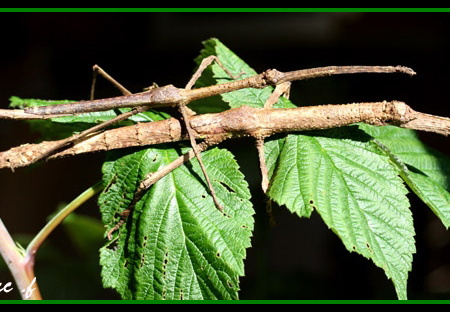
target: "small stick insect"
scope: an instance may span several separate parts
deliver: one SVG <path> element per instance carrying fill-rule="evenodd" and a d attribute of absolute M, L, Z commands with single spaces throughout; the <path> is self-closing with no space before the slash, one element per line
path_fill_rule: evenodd
<path fill-rule="evenodd" d="M 236 76 L 229 72 L 216 56 L 210 56 L 202 60 L 197 70 L 184 88 L 177 88 L 172 85 L 168 85 L 160 87 L 154 86 L 142 92 L 133 94 L 114 79 L 98 66 L 94 66 L 94 76 L 91 91 L 91 100 L 53 106 L 41 106 L 24 108 L 26 113 L 40 115 L 73 115 L 82 113 L 128 107 L 132 108 L 132 110 L 63 140 L 60 144 L 37 157 L 34 162 L 45 159 L 61 150 L 69 147 L 76 142 L 96 133 L 113 124 L 126 119 L 131 116 L 149 109 L 167 106 L 178 107 L 185 124 L 186 130 L 193 150 L 188 156 L 177 160 L 179 164 L 188 160 L 195 156 L 198 160 L 202 171 L 204 175 L 211 195 L 217 209 L 223 212 L 223 207 L 218 200 L 201 158 L 201 152 L 209 146 L 207 139 L 199 146 L 195 139 L 195 134 L 188 120 L 196 113 L 187 107 L 189 103 L 195 100 L 246 88 L 264 88 L 271 85 L 276 87 L 273 93 L 266 102 L 265 107 L 271 107 L 281 95 L 288 93 L 291 81 L 301 80 L 316 77 L 340 74 L 367 73 L 391 73 L 398 72 L 412 75 L 416 74 L 410 68 L 399 66 L 330 66 L 286 72 L 270 69 L 260 74 L 238 80 L 234 80 L 229 82 L 195 89 L 191 89 L 205 69 L 214 61 L 224 70 L 231 79 L 238 79 L 243 73 Z M 97 74 L 101 75 L 118 88 L 124 94 L 117 97 L 93 100 L 93 92 Z M 264 136 L 256 136 L 256 140 L 261 170 L 263 178 L 262 186 L 265 193 L 268 187 L 267 170 L 265 163 L 263 148 Z M 129 210 L 122 214 L 123 218 L 108 234 L 109 239 L 112 232 L 118 229 L 130 212 Z M 136 193 L 142 193 L 148 186 L 142 182 Z M 168 165 L 169 171 L 177 167 Z"/>

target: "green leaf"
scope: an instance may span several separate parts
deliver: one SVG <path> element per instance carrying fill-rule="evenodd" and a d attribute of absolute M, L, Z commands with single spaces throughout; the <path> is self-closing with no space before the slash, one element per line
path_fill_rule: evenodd
<path fill-rule="evenodd" d="M 13 108 L 18 109 L 22 109 L 26 107 L 39 106 L 48 106 L 52 105 L 67 104 L 72 103 L 75 101 L 67 100 L 49 100 L 33 99 L 29 99 L 31 98 L 26 99 L 15 96 L 11 96 L 9 100 L 10 100 L 9 108 Z"/>
<path fill-rule="evenodd" d="M 447 229 L 450 225 L 450 158 L 435 150 L 427 146 L 420 141 L 415 131 L 391 126 L 378 127 L 362 124 L 358 126 L 376 139 L 376 142 L 380 147 L 390 158 L 404 180 L 415 194 L 424 201 L 442 222 Z"/>
<path fill-rule="evenodd" d="M 243 262 L 253 228 L 253 211 L 247 184 L 244 180 L 233 157 L 229 152 L 215 148 L 203 153 L 202 157 L 218 197 L 224 207 L 224 214 L 217 210 L 210 195 L 197 161 L 193 160 L 173 171 L 155 184 L 138 203 L 126 224 L 119 229 L 120 234 L 118 239 L 102 248 L 101 253 L 102 274 L 105 287 L 115 288 L 126 299 L 238 299 L 239 277 L 244 274 Z M 99 200 L 104 221 L 111 229 L 119 219 L 113 217 L 129 205 L 139 181 L 149 172 L 154 172 L 177 158 L 184 150 L 178 152 L 172 148 L 152 148 L 121 157 L 114 161 L 106 162 L 103 168 L 106 188 Z"/>
<path fill-rule="evenodd" d="M 302 217 L 309 217 L 312 211 L 316 210 L 330 229 L 336 233 L 350 252 L 354 251 L 373 261 L 376 265 L 384 270 L 387 277 L 392 279 L 399 299 L 406 299 L 406 285 L 408 273 L 411 269 L 412 255 L 415 251 L 413 221 L 406 196 L 407 190 L 386 156 L 379 152 L 375 145 L 369 142 L 339 138 L 335 131 L 345 131 L 344 129 L 329 131 L 330 136 L 288 135 L 276 162 L 270 162 L 271 186 L 268 195 L 275 201 Z M 267 158 L 279 144 L 273 143 L 266 153 Z"/>

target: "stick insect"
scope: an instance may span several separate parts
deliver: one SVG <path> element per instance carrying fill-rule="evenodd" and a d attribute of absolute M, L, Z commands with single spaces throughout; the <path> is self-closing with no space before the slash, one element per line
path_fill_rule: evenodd
<path fill-rule="evenodd" d="M 192 149 L 186 157 L 181 157 L 177 160 L 177 164 L 167 165 L 166 174 L 184 162 L 195 156 L 198 160 L 206 181 L 217 210 L 223 211 L 223 207 L 217 198 L 201 158 L 201 152 L 209 146 L 207 138 L 202 143 L 197 144 L 195 134 L 190 124 L 189 120 L 195 113 L 186 106 L 195 100 L 246 88 L 264 88 L 268 86 L 276 86 L 275 91 L 267 101 L 265 107 L 269 107 L 276 102 L 281 95 L 287 93 L 292 81 L 338 74 L 369 73 L 405 73 L 411 75 L 416 74 L 410 68 L 399 66 L 332 66 L 284 72 L 273 69 L 267 70 L 260 74 L 241 79 L 238 78 L 244 73 L 235 76 L 224 66 L 216 56 L 211 56 L 202 60 L 197 70 L 184 88 L 178 88 L 172 85 L 168 85 L 160 87 L 154 86 L 142 92 L 133 94 L 114 79 L 98 66 L 94 66 L 94 77 L 91 92 L 91 100 L 53 106 L 25 107 L 25 113 L 40 115 L 70 115 L 128 107 L 132 110 L 63 140 L 60 144 L 37 157 L 34 161 L 45 159 L 61 150 L 69 147 L 78 141 L 95 134 L 113 124 L 126 119 L 136 114 L 150 109 L 167 106 L 178 107 L 185 125 Z M 195 89 L 192 88 L 205 69 L 215 61 L 233 81 Z M 92 100 L 97 73 L 101 75 L 118 88 L 124 94 L 121 96 Z M 255 135 L 263 179 L 262 185 L 265 192 L 268 186 L 267 173 L 265 167 L 263 148 L 264 136 Z M 121 221 L 108 233 L 109 239 L 111 233 L 119 228 L 123 221 L 130 213 L 130 210 L 123 212 Z M 143 181 L 135 195 L 135 203 L 138 196 L 153 183 L 147 184 Z"/>

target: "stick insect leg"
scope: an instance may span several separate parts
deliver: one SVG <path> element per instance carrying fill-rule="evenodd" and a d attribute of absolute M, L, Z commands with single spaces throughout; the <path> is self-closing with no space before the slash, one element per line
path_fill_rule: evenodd
<path fill-rule="evenodd" d="M 78 134 L 75 134 L 70 137 L 65 139 L 58 144 L 47 151 L 43 153 L 34 159 L 33 162 L 37 162 L 41 160 L 45 159 L 63 149 L 66 148 L 74 142 L 81 139 L 85 138 L 90 135 L 99 131 L 111 125 L 124 120 L 136 114 L 146 110 L 145 106 L 135 108 L 128 112 L 119 115 L 109 120 L 88 129 Z M 93 65 L 93 79 L 92 83 L 90 96 L 92 101 L 94 96 L 94 92 L 97 74 L 99 74 L 114 85 L 117 88 L 125 95 L 133 94 L 108 74 L 100 67 L 97 65 Z"/>
<path fill-rule="evenodd" d="M 256 146 L 260 165 L 260 169 L 262 178 L 261 187 L 265 195 L 269 187 L 269 182 L 267 165 L 265 160 L 264 145 L 264 136 L 256 137 Z M 278 101 L 281 96 L 289 97 L 291 82 L 286 82 L 276 86 L 270 97 L 265 102 L 264 108 L 272 108 L 274 104 Z M 273 227 L 276 223 L 272 210 L 272 201 L 268 198 L 266 198 L 266 211 L 269 217 L 269 222 Z"/>
<path fill-rule="evenodd" d="M 221 62 L 217 56 L 212 55 L 203 59 L 201 63 L 198 68 L 185 87 L 185 89 L 190 90 L 206 68 L 210 65 L 215 61 L 227 74 L 227 75 L 233 79 L 238 79 L 243 73 L 238 74 L 240 75 L 233 75 Z"/>
<path fill-rule="evenodd" d="M 110 229 L 107 234 L 108 239 L 111 240 L 113 232 L 119 229 L 126 221 L 128 217 L 132 212 L 136 204 L 142 197 L 149 188 L 162 178 L 172 171 L 193 158 L 196 157 L 194 150 L 193 149 L 188 152 L 180 156 L 169 164 L 163 167 L 156 172 L 152 172 L 147 175 L 140 183 L 134 195 L 134 197 L 128 208 L 124 210 L 121 214 L 120 219 L 113 228 Z M 208 142 L 203 142 L 198 145 L 198 153 L 206 150 L 209 146 L 220 143 L 221 139 L 215 141 L 207 143 Z"/>
<path fill-rule="evenodd" d="M 264 137 L 256 137 L 256 145 L 260 164 L 260 168 L 262 177 L 262 188 L 264 193 L 266 193 L 269 185 L 268 171 L 264 155 Z M 288 97 L 290 89 L 291 84 L 290 82 L 286 82 L 276 86 L 275 89 L 271 95 L 267 100 L 263 108 L 272 108 L 273 106 L 279 99 L 282 96 Z"/>
<path fill-rule="evenodd" d="M 204 165 L 201 156 L 201 152 L 207 149 L 210 145 L 204 142 L 197 144 L 194 133 L 189 121 L 189 118 L 195 114 L 195 112 L 191 110 L 183 103 L 178 106 L 186 127 L 192 148 L 189 152 L 181 156 L 177 159 L 157 172 L 149 174 L 140 184 L 129 207 L 121 213 L 121 217 L 115 226 L 108 231 L 107 236 L 110 241 L 112 238 L 112 234 L 120 228 L 124 224 L 134 208 L 134 206 L 148 188 L 161 178 L 173 170 L 194 157 L 196 157 L 207 182 L 210 193 L 216 206 L 219 211 L 223 211 L 223 207 L 220 204 L 216 196 L 215 192 Z M 204 70 L 208 66 L 215 60 L 229 76 L 234 79 L 238 78 L 230 73 L 216 56 L 210 56 L 204 59 L 203 59 L 199 67 L 186 85 L 185 89 L 190 90 L 201 75 Z M 213 143 L 217 144 L 218 142 Z"/>
<path fill-rule="evenodd" d="M 270 97 L 266 100 L 264 107 L 265 108 L 272 108 L 275 103 L 277 103 L 281 96 L 283 96 L 287 98 L 289 98 L 291 83 L 292 82 L 285 82 L 276 86 Z"/>
<path fill-rule="evenodd" d="M 93 69 L 93 76 L 90 95 L 90 100 L 94 100 L 94 95 L 96 82 L 97 74 L 101 75 L 103 77 L 117 88 L 124 95 L 131 95 L 132 93 L 128 90 L 116 80 L 103 70 L 100 66 L 94 64 Z"/>
<path fill-rule="evenodd" d="M 223 206 L 219 202 L 216 195 L 213 187 L 206 170 L 201 157 L 201 151 L 197 143 L 196 143 L 194 134 L 188 120 L 189 116 L 185 106 L 181 105 L 179 108 L 186 125 L 186 128 L 194 154 L 198 161 L 205 178 L 208 186 L 215 205 L 219 211 L 223 211 Z"/>
<path fill-rule="evenodd" d="M 71 136 L 61 141 L 60 143 L 33 159 L 33 163 L 47 158 L 69 146 L 76 141 L 86 138 L 90 135 L 98 132 L 109 126 L 126 119 L 138 113 L 145 111 L 147 108 L 144 106 L 134 108 L 130 111 L 119 115 L 115 117 L 100 124 L 94 126 L 80 133 Z"/>
<path fill-rule="evenodd" d="M 193 151 L 198 161 L 206 181 L 215 205 L 219 211 L 223 211 L 223 206 L 219 202 L 201 157 L 201 152 L 195 140 L 195 136 L 189 120 L 190 117 L 195 114 L 193 111 L 188 108 L 185 104 L 181 104 L 179 107 L 180 112 L 183 118 Z M 235 79 L 241 76 L 234 76 L 220 61 L 217 56 L 209 56 L 203 60 L 196 71 L 187 84 L 185 88 L 186 90 L 190 90 L 206 68 L 210 65 L 215 61 L 231 78 Z"/>

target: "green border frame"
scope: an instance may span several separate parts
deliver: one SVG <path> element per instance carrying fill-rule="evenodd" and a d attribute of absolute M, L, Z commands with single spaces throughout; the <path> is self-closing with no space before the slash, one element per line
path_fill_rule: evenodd
<path fill-rule="evenodd" d="M 450 12 L 450 8 L 350 8 L 308 8 L 310 7 L 302 8 L 144 8 L 146 7 L 141 8 L 136 8 L 0 8 L 0 12 L 125 12 L 203 12 Z"/>
<path fill-rule="evenodd" d="M 234 301 L 208 300 L 197 300 L 175 301 L 170 300 L 166 301 L 162 300 L 115 300 L 38 300 L 0 300 L 0 305 L 3 304 L 323 304 L 327 305 L 346 304 L 450 304 L 450 300 L 238 300 Z"/>
<path fill-rule="evenodd" d="M 119 12 L 123 13 L 132 12 L 236 12 L 303 12 L 396 12 L 419 12 L 423 13 L 432 12 L 450 12 L 450 8 L 350 8 L 251 8 L 0 8 L 0 12 L 95 12 Z M 202 301 L 195 300 L 189 301 L 144 301 L 122 300 L 44 300 L 40 301 L 30 300 L 0 300 L 0 304 L 113 304 L 212 304 L 450 304 L 450 300 L 248 300 L 226 301 L 212 301 L 208 300 Z"/>

